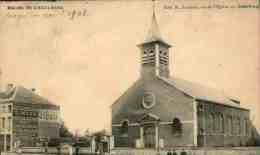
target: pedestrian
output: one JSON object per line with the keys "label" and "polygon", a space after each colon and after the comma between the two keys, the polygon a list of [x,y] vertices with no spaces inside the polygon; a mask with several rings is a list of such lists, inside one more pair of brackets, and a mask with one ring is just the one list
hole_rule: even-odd
{"label": "pedestrian", "polygon": [[174,149],[172,151],[172,155],[177,155],[177,153]]}
{"label": "pedestrian", "polygon": [[168,150],[167,155],[172,155],[171,151],[169,151]]}
{"label": "pedestrian", "polygon": [[75,152],[77,154],[75,155],[79,155],[79,152],[80,148],[77,144]]}
{"label": "pedestrian", "polygon": [[188,155],[186,151],[185,152],[183,148],[180,154],[181,155]]}
{"label": "pedestrian", "polygon": [[61,155],[61,148],[59,144],[57,147],[57,154],[60,155]]}

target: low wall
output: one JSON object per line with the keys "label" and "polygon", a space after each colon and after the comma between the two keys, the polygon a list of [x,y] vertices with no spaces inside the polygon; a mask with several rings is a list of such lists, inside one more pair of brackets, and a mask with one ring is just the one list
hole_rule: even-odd
{"label": "low wall", "polygon": [[[46,151],[45,148],[41,147],[28,147],[24,148],[21,148],[21,155],[28,155],[35,154],[40,155],[49,154],[47,155],[53,154],[57,155],[58,153],[58,149],[55,147],[49,147],[47,148],[47,152],[44,151]],[[60,154],[63,155],[68,155],[72,153],[75,154],[76,150],[75,147],[72,147],[70,151],[70,148],[61,148],[60,150]],[[88,154],[90,154],[92,151],[90,147],[81,147],[79,150],[79,154],[83,155]],[[1,155],[20,155],[19,153],[15,152],[1,152]]]}
{"label": "low wall", "polygon": [[[181,152],[186,152],[186,155],[260,155],[260,147],[251,147],[249,148],[198,148],[194,149],[190,148],[181,149],[177,149],[173,150],[178,154],[176,155],[181,155]],[[168,155],[168,152],[173,152],[172,148],[171,150],[160,150],[159,152],[153,149],[139,149],[126,148],[122,149],[114,149],[108,154],[105,155]],[[52,155],[50,154],[55,155],[59,154],[55,151],[55,148],[49,148],[49,152],[48,153],[38,152],[39,153],[35,152],[28,153],[30,152],[24,152],[20,154],[19,153],[5,152],[1,152],[1,155]],[[80,154],[78,155],[93,155],[95,154],[88,151],[90,150],[86,149],[80,149],[83,151],[78,153]],[[70,155],[70,153],[61,153],[61,155]],[[75,151],[73,154],[75,155]]]}
{"label": "low wall", "polygon": [[[186,149],[175,149],[174,151],[172,150],[161,150],[159,151],[159,155],[167,155],[169,151],[170,152],[175,152],[179,155],[182,153],[180,152],[186,152],[187,154],[188,155],[260,155],[260,147],[254,147],[252,148],[206,148],[190,149],[184,148]],[[111,151],[111,154],[114,155],[158,155],[158,151],[150,149],[128,149],[124,148],[126,149],[115,149]]]}

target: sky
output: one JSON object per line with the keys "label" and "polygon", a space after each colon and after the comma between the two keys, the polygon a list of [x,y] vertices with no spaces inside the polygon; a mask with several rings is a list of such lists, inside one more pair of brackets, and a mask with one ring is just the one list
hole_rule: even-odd
{"label": "sky", "polygon": [[[61,116],[71,131],[89,129],[93,131],[104,129],[110,130],[111,112],[110,105],[139,78],[140,64],[140,52],[136,45],[144,41],[151,22],[152,10],[152,3],[148,1],[112,1],[108,2],[100,1],[98,2],[70,2],[64,3],[59,1],[58,5],[64,5],[63,15],[38,17],[32,18],[27,17],[15,18],[7,17],[7,15],[22,14],[44,14],[49,12],[45,10],[39,11],[7,10],[3,7],[0,8],[0,67],[2,71],[1,80],[2,89],[9,82],[29,88],[36,88],[36,92],[61,106]],[[170,65],[171,75],[218,89],[241,101],[241,106],[251,110],[251,118],[259,130],[260,126],[260,94],[260,74],[260,35],[260,18],[259,9],[171,9],[165,7],[171,5],[170,1],[156,2],[156,14],[162,37],[172,46],[170,54]],[[74,9],[78,14],[72,19],[70,15]],[[37,5],[46,5],[46,1]],[[87,13],[83,15],[85,9]]]}

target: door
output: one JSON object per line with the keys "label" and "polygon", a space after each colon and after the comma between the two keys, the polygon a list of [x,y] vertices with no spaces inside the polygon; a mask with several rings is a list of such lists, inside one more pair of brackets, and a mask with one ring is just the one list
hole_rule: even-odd
{"label": "door", "polygon": [[153,126],[145,126],[144,129],[144,144],[145,148],[155,148],[155,127]]}

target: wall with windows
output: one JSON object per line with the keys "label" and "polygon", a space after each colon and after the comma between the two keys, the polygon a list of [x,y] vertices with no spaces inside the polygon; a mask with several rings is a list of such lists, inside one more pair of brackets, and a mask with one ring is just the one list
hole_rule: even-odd
{"label": "wall with windows", "polygon": [[[112,133],[115,138],[115,147],[121,147],[126,146],[133,147],[136,140],[140,139],[140,128],[139,121],[144,115],[149,113],[156,116],[160,119],[159,128],[159,137],[166,147],[169,146],[190,146],[194,145],[194,132],[193,128],[194,114],[193,99],[171,86],[165,82],[159,79],[150,77],[152,78],[141,79],[138,83],[128,90],[126,94],[119,99],[117,105],[113,105],[112,110]],[[143,106],[143,97],[146,92],[152,93],[155,97],[155,104],[151,108],[147,108]],[[128,136],[126,136],[122,133],[120,128],[124,127],[122,123],[125,120],[129,120]],[[178,125],[174,127],[179,122],[173,122],[174,118],[178,118],[180,125],[182,123],[181,130],[176,129]]]}
{"label": "wall with windows", "polygon": [[20,141],[21,145],[28,146],[35,146],[38,138],[41,137],[51,137],[49,138],[56,137],[54,138],[59,137],[59,109],[57,108],[53,108],[52,105],[30,104],[32,103],[15,103],[13,106],[13,118],[12,122],[13,126],[13,142]]}
{"label": "wall with windows", "polygon": [[38,107],[33,104],[29,104],[15,103],[13,107],[13,130],[12,132],[14,136],[13,137],[13,141],[15,142],[20,141],[22,146],[32,146],[36,145],[34,143],[35,140],[38,136]]}
{"label": "wall with windows", "polygon": [[198,142],[200,146],[243,146],[247,145],[250,138],[251,132],[250,134],[251,129],[249,117],[249,112],[248,110],[231,107],[220,104],[207,102],[203,101],[199,101],[197,105],[198,113]]}
{"label": "wall with windows", "polygon": [[46,138],[58,138],[59,136],[59,130],[60,126],[59,117],[59,110],[55,109],[42,109],[40,110],[39,111],[39,137]]}

